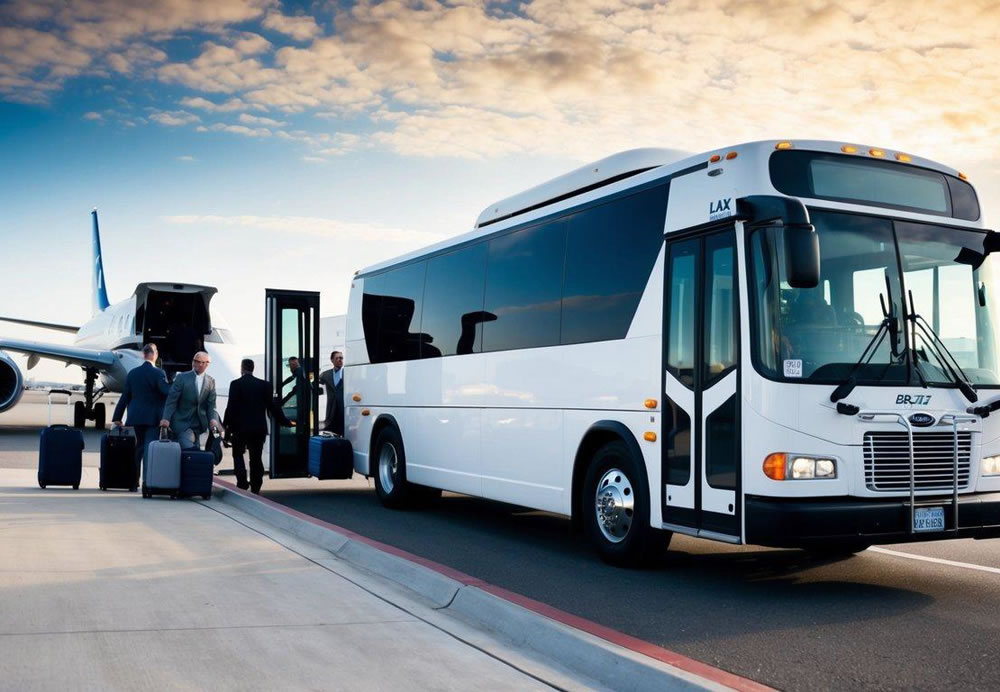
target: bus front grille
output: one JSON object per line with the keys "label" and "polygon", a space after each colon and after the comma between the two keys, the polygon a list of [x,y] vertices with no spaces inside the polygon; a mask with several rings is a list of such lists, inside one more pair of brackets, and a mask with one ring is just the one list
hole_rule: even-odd
{"label": "bus front grille", "polygon": [[[864,437],[864,458],[866,487],[871,491],[892,492],[908,491],[910,487],[910,466],[908,437],[906,432],[867,432]],[[952,490],[955,484],[954,454],[955,448],[955,438],[952,432],[913,432],[914,463],[914,490]],[[966,489],[969,484],[971,457],[971,432],[959,432],[957,436],[958,456],[958,489]]]}

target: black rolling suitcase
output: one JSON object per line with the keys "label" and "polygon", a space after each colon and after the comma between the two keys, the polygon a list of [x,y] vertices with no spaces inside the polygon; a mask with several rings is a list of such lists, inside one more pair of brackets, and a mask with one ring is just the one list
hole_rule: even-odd
{"label": "black rolling suitcase", "polygon": [[126,489],[134,493],[138,488],[138,479],[139,471],[135,464],[136,437],[132,428],[115,426],[101,438],[100,471],[99,486],[102,491],[110,488]]}
{"label": "black rolling suitcase", "polygon": [[180,484],[178,495],[182,497],[200,496],[207,501],[211,498],[214,474],[215,457],[212,452],[190,449],[181,451]]}
{"label": "black rolling suitcase", "polygon": [[40,437],[38,476],[39,486],[44,489],[48,486],[72,486],[75,490],[79,487],[82,475],[82,452],[84,448],[83,432],[65,425],[51,425],[51,398],[53,394],[63,394],[69,397],[71,393],[64,390],[51,390],[49,394],[49,426],[42,430]]}

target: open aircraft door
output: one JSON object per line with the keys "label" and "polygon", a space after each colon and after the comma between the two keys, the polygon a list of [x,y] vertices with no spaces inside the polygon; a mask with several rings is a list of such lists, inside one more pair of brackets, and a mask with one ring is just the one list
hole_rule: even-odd
{"label": "open aircraft door", "polygon": [[[269,440],[270,465],[269,478],[303,477],[307,475],[308,439],[318,431],[319,365],[319,292],[266,289],[266,319],[265,376],[272,385],[272,393],[279,401],[286,416],[297,424],[293,427],[282,427],[272,418]],[[293,371],[289,361],[298,358],[298,367]]]}

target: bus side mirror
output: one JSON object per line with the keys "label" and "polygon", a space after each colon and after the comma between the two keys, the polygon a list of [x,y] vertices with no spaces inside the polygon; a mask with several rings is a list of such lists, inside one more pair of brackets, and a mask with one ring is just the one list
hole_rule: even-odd
{"label": "bus side mirror", "polygon": [[788,284],[793,288],[815,288],[820,282],[820,252],[818,235],[812,225],[796,225],[784,225],[783,232],[786,274]]}
{"label": "bus side mirror", "polygon": [[994,231],[988,231],[984,240],[984,250],[986,255],[996,252],[1000,249],[1000,232]]}

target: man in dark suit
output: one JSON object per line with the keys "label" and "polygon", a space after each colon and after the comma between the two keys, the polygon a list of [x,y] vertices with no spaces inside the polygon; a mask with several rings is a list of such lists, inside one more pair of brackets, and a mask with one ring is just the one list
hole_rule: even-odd
{"label": "man in dark suit", "polygon": [[323,372],[320,376],[320,382],[324,385],[326,397],[326,410],[324,422],[324,429],[340,435],[344,435],[344,394],[343,371],[344,358],[340,351],[333,351],[330,356],[333,368]]}
{"label": "man in dark suit", "polygon": [[[268,433],[266,415],[269,411],[283,426],[295,425],[284,414],[279,404],[273,396],[271,383],[253,376],[254,362],[250,358],[241,361],[241,377],[230,384],[228,404],[224,416],[224,426],[233,439],[232,449],[237,486],[242,489],[248,489],[259,495],[263,480],[262,448]],[[243,457],[245,451],[249,452],[250,472],[249,484]]]}
{"label": "man in dark suit", "polygon": [[214,379],[205,373],[211,360],[209,354],[200,350],[193,357],[192,370],[180,373],[175,377],[165,403],[160,427],[170,427],[182,449],[200,449],[200,435],[210,429],[221,435],[222,429],[216,409],[216,392]]}
{"label": "man in dark suit", "polygon": [[121,427],[123,416],[127,409],[127,422],[134,430],[136,439],[135,462],[137,479],[146,447],[153,438],[151,432],[157,430],[157,426],[162,417],[164,402],[169,390],[165,373],[154,365],[158,355],[156,346],[151,343],[143,346],[144,363],[127,373],[124,389],[112,415],[113,424]]}

